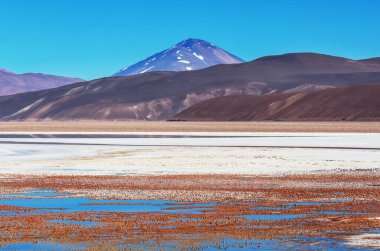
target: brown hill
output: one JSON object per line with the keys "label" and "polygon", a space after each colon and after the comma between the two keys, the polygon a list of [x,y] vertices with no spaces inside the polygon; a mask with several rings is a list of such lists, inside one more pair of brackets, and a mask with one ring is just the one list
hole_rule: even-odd
{"label": "brown hill", "polygon": [[311,53],[294,53],[277,56],[265,57],[247,63],[227,65],[219,65],[197,71],[179,72],[156,72],[124,77],[112,77],[64,86],[52,89],[9,96],[0,97],[0,119],[7,120],[42,120],[46,119],[59,120],[127,120],[131,119],[148,120],[163,120],[168,119],[194,104],[215,97],[242,94],[255,94],[305,92],[335,87],[343,87],[361,84],[380,83],[380,65],[376,63]]}
{"label": "brown hill", "polygon": [[209,100],[196,104],[182,112],[174,116],[172,120],[199,121],[260,121],[269,120],[292,121],[338,121],[342,120],[353,121],[380,121],[380,84],[374,84],[370,85],[362,85],[346,88],[340,88],[328,89],[310,93],[297,93],[269,94],[261,96],[253,95],[244,95],[220,97]]}

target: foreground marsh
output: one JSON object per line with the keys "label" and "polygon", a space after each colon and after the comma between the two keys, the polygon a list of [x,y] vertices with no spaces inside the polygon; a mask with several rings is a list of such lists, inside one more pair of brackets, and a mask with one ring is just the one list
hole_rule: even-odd
{"label": "foreground marsh", "polygon": [[380,174],[376,172],[351,172],[337,173],[262,177],[264,176],[196,175],[135,176],[21,176],[11,175],[1,180],[0,213],[1,245],[6,248],[20,249],[31,245],[36,249],[48,250],[53,248],[57,250],[76,249],[107,249],[111,247],[147,249],[201,249],[212,250],[220,248],[234,249],[241,248],[261,248],[281,250],[301,250],[305,249],[344,250],[350,249],[363,250],[380,248],[376,240],[380,226],[380,186],[378,182]]}

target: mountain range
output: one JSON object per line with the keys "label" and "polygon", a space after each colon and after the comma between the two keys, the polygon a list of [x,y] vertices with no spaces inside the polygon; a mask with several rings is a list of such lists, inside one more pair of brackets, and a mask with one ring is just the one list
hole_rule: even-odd
{"label": "mountain range", "polygon": [[125,76],[139,74],[156,71],[184,71],[197,70],[220,64],[232,64],[245,62],[243,60],[235,56],[213,44],[199,39],[187,39],[165,50],[155,54],[131,66],[122,69],[112,76]]}
{"label": "mountain range", "polygon": [[250,62],[235,64],[219,64],[204,69],[188,71],[167,71],[147,72],[136,75],[103,78],[86,82],[77,83],[52,89],[25,93],[10,96],[0,97],[0,119],[5,120],[134,120],[167,120],[193,105],[202,101],[222,96],[247,94],[254,95],[280,94],[293,95],[292,93],[307,93],[325,89],[355,86],[363,84],[380,83],[380,58],[361,60],[356,60],[314,53],[291,53],[260,58]]}
{"label": "mountain range", "polygon": [[8,70],[4,69],[0,69],[0,95],[8,95],[25,92],[53,88],[73,83],[80,82],[85,81],[78,78],[74,78],[58,76],[38,73],[32,73],[16,74]]}

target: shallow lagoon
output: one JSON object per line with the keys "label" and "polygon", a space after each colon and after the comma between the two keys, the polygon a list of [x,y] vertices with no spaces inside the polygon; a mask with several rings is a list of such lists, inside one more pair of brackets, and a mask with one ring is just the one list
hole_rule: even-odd
{"label": "shallow lagoon", "polygon": [[[218,204],[208,203],[179,203],[175,201],[159,200],[97,200],[81,197],[70,197],[70,194],[57,192],[53,190],[42,189],[40,190],[31,190],[20,193],[6,194],[1,196],[0,205],[4,205],[33,208],[37,208],[39,210],[24,212],[26,214],[52,214],[82,212],[113,212],[134,213],[139,212],[185,214],[202,214],[204,211],[213,207]],[[327,250],[331,251],[356,250],[370,250],[350,246],[343,240],[332,238],[298,236],[298,237],[287,238],[268,240],[241,240],[219,237],[219,244],[215,247],[215,242],[202,242],[198,248],[204,250],[218,250],[222,249],[233,250],[250,249],[271,250]],[[285,220],[291,220],[308,216],[304,214],[254,214],[255,210],[265,211],[266,210],[288,209],[300,206],[306,206],[322,204],[327,202],[317,202],[312,201],[308,202],[292,203],[286,204],[282,207],[269,207],[263,206],[253,207],[252,215],[243,215],[240,217],[252,220],[276,221]],[[25,243],[3,244],[2,249],[5,250],[83,250],[87,248],[85,242],[83,245],[73,244],[64,244],[46,240],[42,240],[35,243]],[[100,225],[95,221],[81,221],[57,219],[47,221],[53,224],[68,224],[91,228]],[[134,248],[138,249],[150,248],[151,243],[132,244],[119,244],[118,249],[129,248]],[[178,246],[167,242],[163,248],[176,250]],[[14,212],[10,212],[2,211],[0,216],[15,216]],[[329,214],[345,214],[341,212],[327,211],[325,212],[314,212],[318,214],[324,213]],[[195,219],[187,219],[184,216],[183,221],[190,221]],[[182,237],[185,238],[199,238],[196,236]],[[360,214],[353,212],[345,212],[348,214]]]}

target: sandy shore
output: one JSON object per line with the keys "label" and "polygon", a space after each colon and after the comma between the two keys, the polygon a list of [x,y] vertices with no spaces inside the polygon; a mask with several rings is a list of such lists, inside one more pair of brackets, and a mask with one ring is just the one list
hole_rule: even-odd
{"label": "sandy shore", "polygon": [[58,122],[29,122],[0,122],[0,132],[55,132],[59,131],[64,132],[360,132],[364,133],[371,132],[380,132],[380,122],[163,122],[130,121],[126,122],[114,121],[103,122],[95,121],[71,122],[66,121]]}
{"label": "sandy shore", "polygon": [[0,135],[0,156],[2,163],[0,167],[0,174],[79,175],[156,175],[179,174],[221,174],[262,175],[278,175],[289,173],[309,173],[318,171],[380,169],[380,134],[364,134],[352,133],[348,134],[326,133],[195,133],[189,135],[184,134],[150,135],[111,134],[103,135],[74,134],[52,134],[26,135],[4,134]]}

